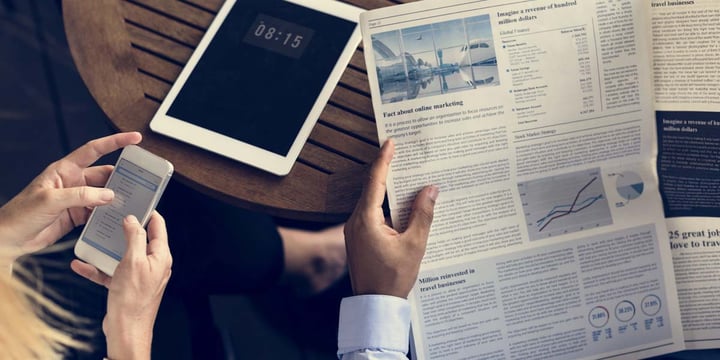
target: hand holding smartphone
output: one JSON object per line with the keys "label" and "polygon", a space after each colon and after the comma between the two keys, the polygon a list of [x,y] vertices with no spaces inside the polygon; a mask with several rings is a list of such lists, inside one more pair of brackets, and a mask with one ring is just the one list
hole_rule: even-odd
{"label": "hand holding smartphone", "polygon": [[126,243],[123,228],[123,219],[129,215],[134,215],[144,227],[152,212],[158,203],[165,188],[173,173],[173,164],[135,145],[131,145],[124,148],[105,187],[114,190],[115,196],[111,204],[94,208],[92,213],[75,246],[75,253],[78,258],[93,265],[106,274],[112,276],[119,262],[125,253]]}

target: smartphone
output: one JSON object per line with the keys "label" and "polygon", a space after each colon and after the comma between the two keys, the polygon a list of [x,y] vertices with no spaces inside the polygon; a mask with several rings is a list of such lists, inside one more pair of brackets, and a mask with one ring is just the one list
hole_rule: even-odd
{"label": "smartphone", "polygon": [[173,173],[173,164],[133,144],[124,148],[105,187],[113,190],[115,195],[114,200],[110,204],[96,207],[92,212],[75,246],[74,250],[77,257],[84,261],[93,265],[106,274],[112,276],[119,262],[126,252],[126,243],[123,226],[124,217],[133,214],[144,227],[159,201],[163,192]]}

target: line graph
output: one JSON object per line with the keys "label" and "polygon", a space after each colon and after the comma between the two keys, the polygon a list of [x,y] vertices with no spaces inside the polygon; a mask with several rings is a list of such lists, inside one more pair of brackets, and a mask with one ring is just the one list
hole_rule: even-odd
{"label": "line graph", "polygon": [[518,184],[521,197],[529,234],[531,241],[612,224],[612,219],[599,170],[598,168],[534,180]]}
{"label": "line graph", "polygon": [[[542,231],[554,220],[570,214],[579,212],[595,203],[598,200],[603,198],[603,194],[588,198],[579,204],[576,202],[586,188],[599,178],[594,177],[578,192],[574,199],[572,204],[556,206],[551,210],[549,214],[536,222],[536,225],[541,227],[538,231]],[[565,207],[569,208],[566,210],[559,210]]]}

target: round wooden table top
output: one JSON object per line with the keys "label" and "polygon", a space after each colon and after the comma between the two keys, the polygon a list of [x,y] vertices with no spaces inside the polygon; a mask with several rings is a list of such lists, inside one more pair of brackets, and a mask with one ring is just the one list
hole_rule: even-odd
{"label": "round wooden table top", "polygon": [[[80,74],[91,93],[118,131],[140,131],[143,135],[142,146],[172,162],[175,167],[175,178],[204,193],[244,208],[290,219],[313,221],[343,221],[351,213],[360,194],[368,165],[378,153],[378,142],[362,48],[357,50],[288,176],[279,177],[179,141],[151,132],[149,122],[222,4],[223,0],[63,0],[63,14],[66,33],[73,58]],[[347,0],[351,4],[368,9],[399,3],[386,0]]]}

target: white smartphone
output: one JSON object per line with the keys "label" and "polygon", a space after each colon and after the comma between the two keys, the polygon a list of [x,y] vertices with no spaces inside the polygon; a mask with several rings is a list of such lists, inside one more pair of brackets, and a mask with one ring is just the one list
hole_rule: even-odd
{"label": "white smartphone", "polygon": [[75,246],[75,253],[78,258],[93,265],[108,275],[112,276],[119,262],[126,252],[126,243],[123,226],[124,217],[133,214],[144,227],[148,221],[173,173],[173,164],[133,144],[124,148],[105,187],[113,190],[115,194],[114,200],[110,204],[97,207],[93,210]]}

